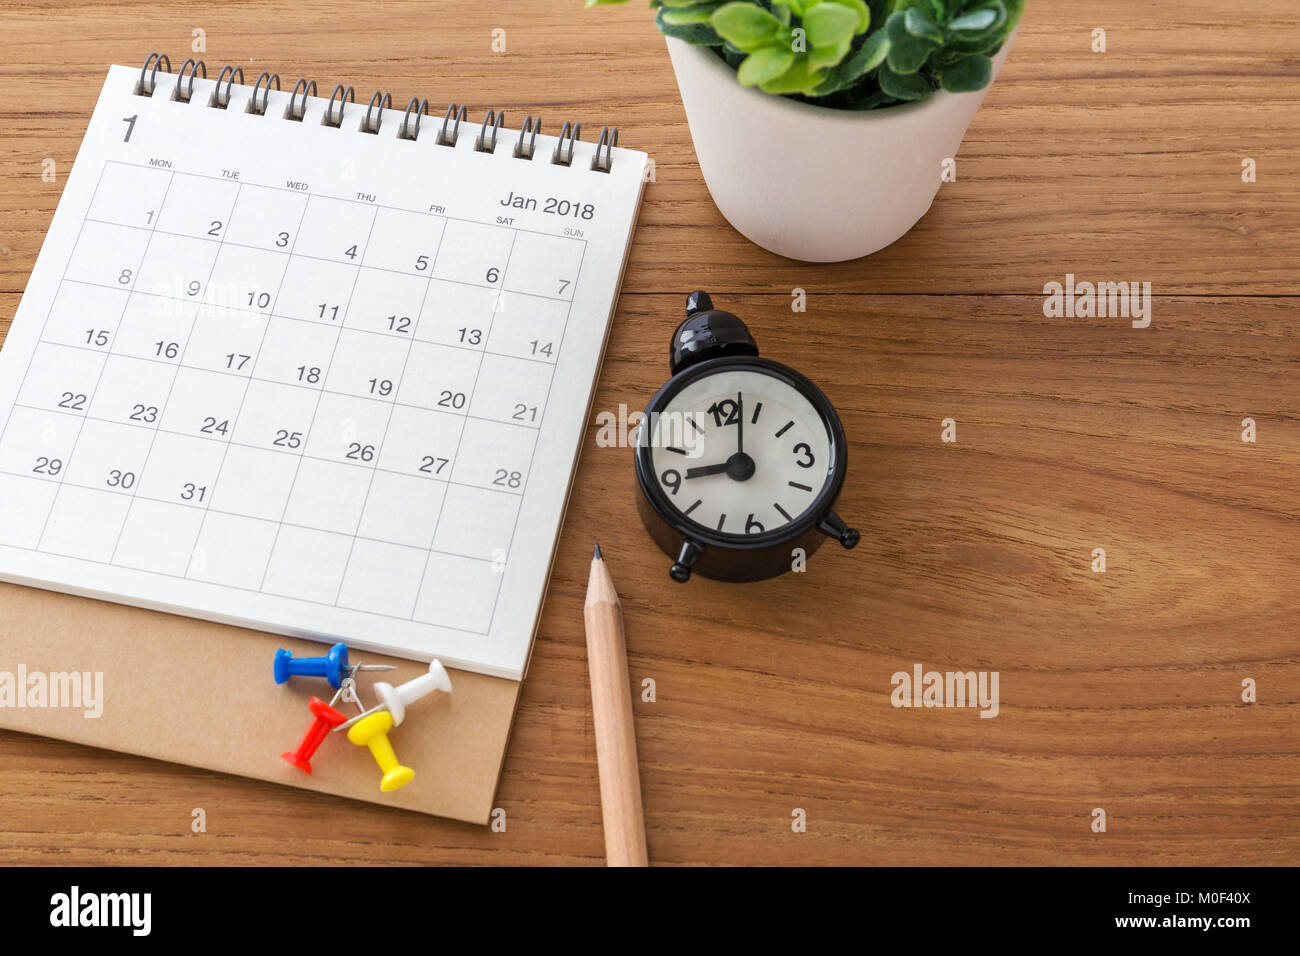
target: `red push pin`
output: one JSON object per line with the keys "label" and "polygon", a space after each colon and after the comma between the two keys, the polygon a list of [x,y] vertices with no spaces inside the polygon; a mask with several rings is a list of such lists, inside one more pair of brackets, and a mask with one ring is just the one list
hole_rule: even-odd
{"label": "red push pin", "polygon": [[309,774],[313,773],[309,759],[314,755],[330,732],[346,721],[345,716],[333,707],[340,699],[353,702],[359,711],[365,711],[364,706],[357,695],[355,679],[350,675],[342,679],[341,685],[328,705],[318,698],[312,697],[309,703],[309,707],[315,717],[314,723],[300,743],[297,751],[282,753],[282,759]]}
{"label": "red push pin", "polygon": [[309,708],[315,717],[315,721],[304,737],[295,751],[282,753],[282,759],[308,774],[312,773],[310,760],[333,728],[345,722],[347,718],[335,708],[316,697],[312,697],[309,703]]}

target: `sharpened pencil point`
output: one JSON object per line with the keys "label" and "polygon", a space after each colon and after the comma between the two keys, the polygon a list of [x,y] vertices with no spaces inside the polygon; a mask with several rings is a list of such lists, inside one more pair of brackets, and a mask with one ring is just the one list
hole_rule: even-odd
{"label": "sharpened pencil point", "polygon": [[603,560],[603,556],[598,542],[595,542],[594,547],[593,556],[593,560]]}

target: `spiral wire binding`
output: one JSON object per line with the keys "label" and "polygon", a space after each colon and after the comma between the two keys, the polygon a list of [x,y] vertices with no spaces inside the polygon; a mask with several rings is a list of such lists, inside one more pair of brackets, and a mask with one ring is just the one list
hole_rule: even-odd
{"label": "spiral wire binding", "polygon": [[[514,157],[529,160],[533,158],[536,145],[536,138],[541,128],[541,116],[534,117],[530,115],[525,118],[513,153]],[[525,137],[528,137],[528,146],[524,149]]]}
{"label": "spiral wire binding", "polygon": [[[345,87],[339,83],[335,88],[330,97],[325,114],[321,124],[337,128],[341,127],[346,102],[350,101],[355,104],[355,89],[351,86]],[[340,97],[338,120],[333,120],[333,107],[336,97]]]}
{"label": "spiral wire binding", "polygon": [[[165,71],[170,74],[171,68],[169,57],[165,54],[153,52],[145,60],[141,70],[140,79],[136,89],[138,95],[152,96],[156,83],[158,67],[165,64]],[[148,81],[145,74],[148,70]]]}
{"label": "spiral wire binding", "polygon": [[[391,107],[391,95],[377,90],[371,98],[361,125],[361,131],[372,134],[378,134],[383,110]],[[371,115],[378,103],[379,113],[375,117],[372,126]]]}
{"label": "spiral wire binding", "polygon": [[[475,144],[475,151],[491,153],[495,151],[498,133],[505,119],[504,111],[489,110],[486,114]],[[492,129],[490,143],[486,140],[489,124]]]}
{"label": "spiral wire binding", "polygon": [[[280,91],[281,87],[279,75],[263,71],[258,77],[253,89],[253,93],[248,108],[248,112],[264,116],[269,102],[269,96],[272,81],[274,82],[276,91]],[[265,79],[266,83],[260,108],[258,104],[258,92]]]}
{"label": "spiral wire binding", "polygon": [[[295,84],[284,118],[293,121],[302,122],[305,114],[307,97],[317,95],[317,85],[315,81],[301,78]],[[302,93],[302,105],[295,110],[295,105],[300,92]]]}
{"label": "spiral wire binding", "polygon": [[[404,139],[417,140],[419,133],[422,117],[428,114],[428,100],[412,97],[407,106],[398,133],[398,137]],[[408,126],[411,115],[412,109],[418,107],[418,111],[415,115],[415,126],[408,134]]]}
{"label": "spiral wire binding", "polygon": [[[612,152],[618,143],[618,128],[604,127],[601,132],[592,161],[591,170],[607,173],[612,169]],[[602,148],[604,148],[604,160],[602,161]]]}
{"label": "spiral wire binding", "polygon": [[[467,110],[465,106],[452,103],[448,108],[443,121],[442,126],[436,141],[437,145],[455,146],[457,141],[461,122],[466,119]],[[454,117],[455,123],[452,130],[448,136],[447,124]]]}
{"label": "spiral wire binding", "polygon": [[[242,67],[233,67],[226,64],[219,75],[210,105],[223,110],[228,106],[236,74],[238,75],[240,85],[244,85],[244,76]],[[224,98],[222,94],[221,83],[224,78],[226,83]]]}
{"label": "spiral wire binding", "polygon": [[[571,166],[574,155],[575,146],[580,137],[581,125],[572,123],[566,121],[561,128],[558,141],[553,154],[552,163],[558,165]],[[567,138],[568,144],[567,154],[563,151]]]}
{"label": "spiral wire binding", "polygon": [[[188,58],[177,73],[177,81],[173,93],[173,99],[182,102],[188,103],[192,99],[194,80],[201,69],[203,79],[208,78],[205,61]],[[188,84],[182,96],[182,81],[187,77],[187,70],[189,70],[188,76],[189,80]]]}
{"label": "spiral wire binding", "polygon": [[[208,78],[205,61],[188,57],[177,73],[170,99],[190,104],[196,77]],[[234,84],[245,85],[243,68],[226,64],[219,73],[208,106],[224,110],[230,104]],[[254,84],[246,112],[265,117],[271,91],[281,92],[280,74],[262,70]],[[144,61],[134,93],[151,97],[156,90],[159,68],[170,75],[171,65],[168,55],[152,51]],[[488,109],[475,139],[474,150],[494,154],[500,131],[505,122],[504,110]],[[413,141],[419,139],[422,117],[429,115],[428,100],[413,96],[407,105],[396,137]],[[346,105],[356,103],[355,88],[338,83],[331,94],[321,124],[340,129]],[[618,127],[603,127],[589,168],[595,171],[610,173],[619,133]],[[294,85],[283,119],[303,122],[308,98],[317,95],[316,81],[300,77]],[[582,125],[565,121],[550,160],[554,165],[571,166]],[[451,103],[434,139],[437,145],[456,146],[462,121],[467,120],[467,106]],[[533,160],[536,150],[536,140],[541,128],[541,116],[526,116],[511,154],[516,159]],[[392,109],[392,96],[378,90],[372,95],[359,130],[373,135],[379,132],[384,109]]]}

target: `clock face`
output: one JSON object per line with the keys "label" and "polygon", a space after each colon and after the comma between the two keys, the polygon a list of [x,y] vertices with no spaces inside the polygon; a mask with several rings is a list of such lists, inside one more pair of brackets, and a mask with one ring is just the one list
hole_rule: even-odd
{"label": "clock face", "polygon": [[644,427],[649,431],[654,478],[670,507],[689,522],[715,533],[747,537],[777,531],[806,515],[834,475],[836,452],[827,423],[804,394],[783,378],[749,368],[722,368],[688,383],[660,407]]}

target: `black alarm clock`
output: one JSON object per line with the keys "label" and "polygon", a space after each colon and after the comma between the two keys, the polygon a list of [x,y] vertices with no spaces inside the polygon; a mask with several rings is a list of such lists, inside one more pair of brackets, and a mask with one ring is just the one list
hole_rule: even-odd
{"label": "black alarm clock", "polygon": [[861,537],[832,510],[846,476],[846,440],[838,414],[820,389],[794,369],[758,356],[758,348],[744,323],[732,313],[715,309],[708,294],[698,290],[687,298],[687,318],[674,332],[670,348],[671,379],[651,398],[638,433],[635,464],[640,491],[639,515],[654,540],[674,560],[669,573],[678,583],[688,581],[693,571],[710,578],[731,581],[756,581],[790,571],[799,555],[810,556],[828,536],[853,549]]}

